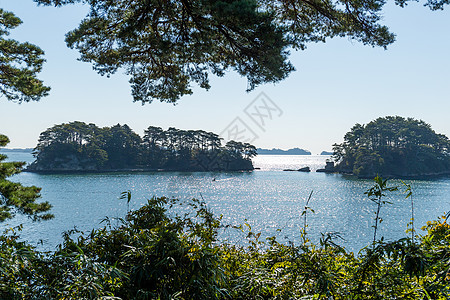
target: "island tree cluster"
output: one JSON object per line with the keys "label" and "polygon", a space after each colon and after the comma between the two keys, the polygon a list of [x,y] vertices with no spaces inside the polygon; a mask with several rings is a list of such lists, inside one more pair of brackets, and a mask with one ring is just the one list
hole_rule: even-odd
{"label": "island tree cluster", "polygon": [[450,142],[446,135],[438,134],[424,121],[396,116],[389,116],[374,120],[366,125],[356,124],[344,137],[344,142],[333,146],[335,160],[339,171],[345,173],[352,173],[362,177],[372,177],[376,175],[403,177],[429,175],[450,174]]}
{"label": "island tree cluster", "polygon": [[81,122],[74,122],[56,125],[41,133],[38,143],[34,151],[36,160],[28,169],[32,171],[107,171],[136,169],[144,170],[203,171],[226,171],[253,170],[251,159],[256,155],[256,148],[250,144],[233,141],[229,141],[223,147],[222,140],[217,134],[200,130],[182,130],[171,127],[165,131],[159,127],[149,126],[142,138],[127,125],[117,125],[110,127],[99,128],[94,124],[88,124]]}

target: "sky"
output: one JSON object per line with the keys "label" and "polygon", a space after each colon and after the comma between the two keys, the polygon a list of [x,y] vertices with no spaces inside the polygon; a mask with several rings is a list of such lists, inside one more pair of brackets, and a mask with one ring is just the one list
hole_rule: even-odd
{"label": "sky", "polygon": [[246,92],[247,80],[231,71],[221,78],[211,76],[212,88],[208,91],[194,87],[194,95],[182,97],[177,105],[155,102],[144,105],[133,101],[127,76],[120,72],[108,78],[97,75],[90,64],[78,61],[79,53],[65,46],[64,35],[77,26],[88,10],[87,6],[71,5],[61,8],[39,7],[31,0],[0,0],[0,8],[14,12],[24,23],[12,31],[10,37],[22,41],[28,41],[41,47],[45,52],[46,63],[39,78],[52,88],[50,95],[37,102],[17,104],[0,97],[0,133],[8,136],[11,141],[7,148],[35,148],[40,133],[53,125],[75,121],[94,123],[101,127],[127,123],[140,136],[148,126],[173,127],[181,129],[201,129],[217,133],[227,139],[237,132],[237,139],[249,141],[257,147],[287,149],[297,147],[305,149],[317,154],[324,150],[331,150],[332,144],[342,142],[344,134],[356,123],[365,124],[376,118],[391,115],[417,118],[431,124],[435,131],[450,136],[450,10],[431,12],[420,3],[412,3],[403,9],[392,4],[386,4],[383,21],[396,35],[396,42],[386,50],[363,45],[347,38],[334,38],[325,43],[311,44],[303,51],[292,51],[290,59],[297,70],[281,83],[261,85],[251,92]]}

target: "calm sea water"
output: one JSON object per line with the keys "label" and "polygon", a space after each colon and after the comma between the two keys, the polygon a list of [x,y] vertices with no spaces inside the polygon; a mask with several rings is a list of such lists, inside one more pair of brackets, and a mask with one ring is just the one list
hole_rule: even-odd
{"label": "calm sea water", "polygon": [[[237,225],[246,222],[251,225],[254,232],[261,232],[263,236],[277,235],[281,240],[299,241],[303,220],[301,213],[309,194],[314,191],[309,205],[316,213],[308,213],[308,233],[314,242],[325,232],[339,232],[343,239],[337,242],[351,250],[356,250],[369,244],[373,235],[374,204],[363,194],[373,183],[369,180],[361,180],[336,174],[289,172],[283,172],[282,169],[310,166],[313,171],[325,165],[326,156],[282,156],[262,155],[254,159],[254,166],[262,168],[253,172],[235,173],[182,173],[178,172],[156,173],[135,173],[72,175],[42,175],[30,173],[22,173],[11,178],[26,185],[34,185],[42,187],[42,199],[50,202],[53,206],[52,213],[56,216],[53,220],[35,223],[22,216],[18,216],[12,220],[0,225],[4,228],[24,224],[24,229],[20,236],[33,243],[42,242],[41,248],[52,249],[62,240],[61,233],[74,227],[87,231],[99,226],[104,217],[123,217],[127,209],[125,201],[118,199],[122,191],[132,190],[131,209],[137,209],[153,196],[168,196],[182,199],[203,198],[216,215],[223,214],[223,223]],[[450,178],[406,181],[413,186],[417,227],[421,227],[429,220],[433,220],[450,210]],[[382,222],[378,234],[388,240],[404,237],[407,224],[410,219],[410,200],[405,198],[401,192],[392,192],[388,197],[392,204],[386,206],[381,209]],[[239,243],[243,241],[243,234],[229,230],[220,234],[222,238]],[[8,153],[10,160],[32,161],[31,155],[26,153]],[[401,185],[400,181],[392,180],[390,185]]]}

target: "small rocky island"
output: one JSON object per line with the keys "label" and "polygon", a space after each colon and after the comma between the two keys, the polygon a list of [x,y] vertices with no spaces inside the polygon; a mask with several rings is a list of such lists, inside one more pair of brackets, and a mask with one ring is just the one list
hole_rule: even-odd
{"label": "small rocky island", "polygon": [[334,157],[336,164],[336,171],[346,174],[353,174],[362,178],[372,178],[378,175],[388,178],[415,178],[445,175],[450,175],[450,142],[446,135],[436,133],[431,126],[423,121],[410,118],[405,118],[397,116],[389,116],[374,120],[366,125],[356,124],[344,137],[344,143],[333,145]]}
{"label": "small rocky island", "polygon": [[51,173],[80,172],[152,171],[249,171],[254,169],[251,159],[256,155],[256,149],[252,144],[230,141],[223,145],[221,139],[217,134],[200,130],[182,130],[171,127],[167,131],[159,127],[149,126],[142,138],[127,125],[117,125],[110,127],[99,128],[94,124],[88,124],[81,122],[73,122],[65,124],[56,125],[40,134],[39,141],[33,153],[37,159],[25,170],[31,172]]}

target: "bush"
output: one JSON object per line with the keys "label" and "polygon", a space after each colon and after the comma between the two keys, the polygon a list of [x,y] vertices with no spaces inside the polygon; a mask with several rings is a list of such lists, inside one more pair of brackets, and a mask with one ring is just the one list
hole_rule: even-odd
{"label": "bush", "polygon": [[249,226],[246,232],[247,246],[232,245],[218,242],[217,231],[221,227],[220,218],[215,218],[202,201],[194,200],[187,202],[162,197],[150,199],[142,208],[130,212],[113,227],[110,219],[105,219],[106,226],[86,234],[76,231],[66,233],[63,242],[55,252],[41,253],[26,243],[19,242],[16,230],[5,232],[0,238],[0,299],[398,299],[448,299],[450,295],[450,266],[448,260],[450,256],[450,228],[446,217],[429,223],[423,228],[428,232],[423,237],[407,238],[388,243],[380,240],[365,248],[355,255],[336,244],[332,235],[324,235],[318,244],[312,244],[307,237],[305,229],[302,234],[303,242],[299,245],[279,243],[275,237],[261,239],[261,235],[253,233]]}

